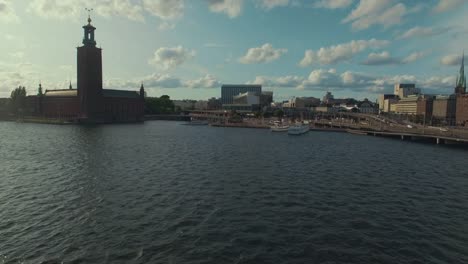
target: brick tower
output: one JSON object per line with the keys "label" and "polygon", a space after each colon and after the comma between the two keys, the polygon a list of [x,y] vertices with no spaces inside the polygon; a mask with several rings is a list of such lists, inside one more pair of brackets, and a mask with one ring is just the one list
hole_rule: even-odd
{"label": "brick tower", "polygon": [[95,122],[99,121],[102,116],[102,99],[103,95],[102,90],[103,89],[102,82],[102,50],[96,47],[96,42],[94,38],[94,32],[96,28],[91,25],[92,20],[88,16],[88,24],[82,27],[84,28],[83,46],[77,48],[77,87],[80,106],[80,119],[84,121]]}

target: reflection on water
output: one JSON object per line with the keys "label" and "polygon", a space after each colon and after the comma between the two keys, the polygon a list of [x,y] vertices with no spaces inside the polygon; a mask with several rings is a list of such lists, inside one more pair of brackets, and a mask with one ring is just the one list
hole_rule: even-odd
{"label": "reflection on water", "polygon": [[395,263],[468,263],[468,178],[466,174],[468,151],[434,145],[416,144],[380,138],[319,132],[297,137],[261,130],[182,126],[175,122],[148,122],[144,124],[98,126],[90,127],[0,123],[1,144],[0,151],[0,255],[5,263],[39,263],[43,261],[97,263]]}

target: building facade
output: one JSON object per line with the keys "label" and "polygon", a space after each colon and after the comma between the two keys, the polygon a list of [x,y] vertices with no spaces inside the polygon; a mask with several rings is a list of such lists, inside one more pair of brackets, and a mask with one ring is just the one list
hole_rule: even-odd
{"label": "building facade", "polygon": [[417,95],[421,93],[420,89],[415,87],[415,84],[405,84],[399,83],[394,85],[394,94],[398,96],[401,99],[407,97],[411,95]]}
{"label": "building facade", "polygon": [[407,97],[399,99],[398,103],[392,104],[390,108],[391,108],[392,112],[399,114],[416,115],[417,111],[418,103],[419,96],[415,95],[412,95]]}
{"label": "building facade", "polygon": [[452,95],[448,96],[449,95],[439,95],[441,96],[436,96],[433,102],[433,112],[432,110],[433,123],[438,124],[450,125],[454,125],[456,120],[456,96]]}
{"label": "building facade", "polygon": [[233,84],[226,84],[221,86],[221,103],[224,104],[233,104],[233,97],[243,93],[250,92],[254,92],[260,95],[262,92],[262,86],[260,85],[253,85]]}
{"label": "building facade", "polygon": [[394,103],[398,102],[398,96],[393,94],[383,94],[379,96],[378,101],[379,107],[379,111],[384,112],[390,112],[390,105]]}

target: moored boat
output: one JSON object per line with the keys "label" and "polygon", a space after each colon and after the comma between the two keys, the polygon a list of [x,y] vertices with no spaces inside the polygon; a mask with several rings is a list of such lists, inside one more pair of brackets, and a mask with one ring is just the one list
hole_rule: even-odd
{"label": "moored boat", "polygon": [[270,127],[271,131],[274,132],[287,132],[289,128],[289,126],[287,125],[282,125],[276,124],[278,125],[274,125]]}
{"label": "moored boat", "polygon": [[298,135],[303,134],[309,131],[309,126],[308,124],[304,124],[300,123],[301,124],[296,124],[289,127],[288,130],[288,134],[291,135]]}
{"label": "moored boat", "polygon": [[204,125],[208,125],[208,121],[206,120],[201,120],[191,119],[191,121],[186,123],[183,123],[183,125],[190,125],[195,126]]}

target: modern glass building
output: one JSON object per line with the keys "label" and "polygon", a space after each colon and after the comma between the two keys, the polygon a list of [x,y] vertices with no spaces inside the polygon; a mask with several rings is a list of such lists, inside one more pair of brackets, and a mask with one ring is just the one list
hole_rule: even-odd
{"label": "modern glass building", "polygon": [[221,103],[224,104],[233,104],[233,96],[237,96],[241,93],[252,92],[257,93],[260,97],[260,95],[262,91],[262,86],[260,85],[249,85],[237,84],[239,85],[225,84],[227,85],[222,85],[221,90]]}

